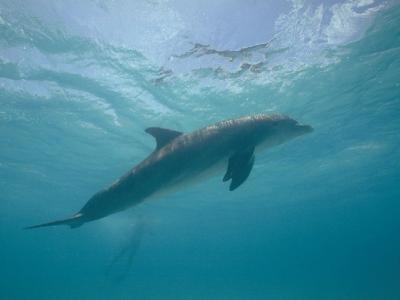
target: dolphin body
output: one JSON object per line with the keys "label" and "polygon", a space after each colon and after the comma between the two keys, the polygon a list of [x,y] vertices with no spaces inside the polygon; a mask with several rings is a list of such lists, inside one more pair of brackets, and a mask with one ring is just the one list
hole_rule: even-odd
{"label": "dolphin body", "polygon": [[148,128],[144,130],[156,139],[156,149],[145,159],[107,188],[93,195],[80,211],[70,218],[28,227],[26,229],[59,225],[68,225],[72,228],[78,227],[87,222],[100,219],[138,204],[151,196],[156,196],[175,189],[184,184],[198,180],[214,173],[222,168],[227,168],[222,181],[231,180],[229,190],[232,191],[239,187],[248,177],[254,164],[254,151],[281,144],[294,138],[313,131],[312,127],[308,125],[303,125],[286,116],[277,114],[258,114],[235,119],[225,120],[187,134],[177,131],[155,127]]}

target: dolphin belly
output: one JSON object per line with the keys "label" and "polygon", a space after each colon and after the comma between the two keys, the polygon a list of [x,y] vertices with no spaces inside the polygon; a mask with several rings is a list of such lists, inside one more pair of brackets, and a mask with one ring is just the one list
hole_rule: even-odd
{"label": "dolphin belly", "polygon": [[168,185],[156,191],[144,200],[151,200],[167,196],[181,190],[184,190],[191,187],[196,185],[217,175],[222,173],[226,167],[228,158],[227,157],[221,159],[210,167],[194,172],[189,170],[186,172],[184,172],[172,182]]}

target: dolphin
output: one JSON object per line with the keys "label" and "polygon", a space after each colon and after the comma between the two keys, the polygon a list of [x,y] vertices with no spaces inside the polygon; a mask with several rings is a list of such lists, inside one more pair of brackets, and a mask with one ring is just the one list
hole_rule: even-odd
{"label": "dolphin", "polygon": [[100,219],[138,204],[151,197],[159,196],[177,189],[186,184],[195,182],[212,175],[224,168],[226,169],[223,182],[230,181],[229,190],[232,191],[236,189],[246,181],[253,167],[255,158],[255,151],[275,146],[297,137],[313,131],[312,127],[308,125],[303,125],[285,115],[277,114],[257,114],[233,119],[225,120],[190,133],[185,133],[178,131],[156,127],[146,128],[146,132],[154,137],[156,141],[156,148],[149,156],[105,189],[93,195],[78,213],[69,218],[42,224],[26,227],[28,229],[59,225],[68,225],[72,228],[78,227],[85,223]]}

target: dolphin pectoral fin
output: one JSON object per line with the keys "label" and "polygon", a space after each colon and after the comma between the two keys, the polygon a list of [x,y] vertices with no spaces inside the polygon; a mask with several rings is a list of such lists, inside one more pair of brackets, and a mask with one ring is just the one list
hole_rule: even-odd
{"label": "dolphin pectoral fin", "polygon": [[254,148],[253,146],[241,151],[239,151],[229,158],[228,166],[227,171],[223,179],[224,182],[230,179],[232,179],[229,189],[231,191],[235,190],[238,187],[247,179],[253,167],[255,158],[254,153]]}
{"label": "dolphin pectoral fin", "polygon": [[229,189],[231,191],[235,190],[238,187],[247,179],[250,174],[251,171],[254,164],[254,155],[252,155],[251,160],[239,171],[238,171],[232,175],[232,180]]}
{"label": "dolphin pectoral fin", "polygon": [[232,177],[232,165],[234,165],[233,161],[232,163],[233,158],[231,158],[233,157],[229,158],[227,171],[226,172],[223,178],[223,182],[225,182],[231,179]]}
{"label": "dolphin pectoral fin", "polygon": [[229,180],[230,178],[231,180],[231,173],[227,171],[224,177],[223,178],[223,182],[225,182]]}
{"label": "dolphin pectoral fin", "polygon": [[150,127],[145,130],[145,133],[146,132],[153,136],[156,140],[156,150],[160,149],[161,148],[170,142],[177,137],[183,134],[183,133],[178,131],[157,127]]}

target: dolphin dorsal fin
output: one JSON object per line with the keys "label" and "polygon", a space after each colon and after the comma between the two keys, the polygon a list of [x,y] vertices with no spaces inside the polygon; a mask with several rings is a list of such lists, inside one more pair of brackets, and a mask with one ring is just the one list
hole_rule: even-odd
{"label": "dolphin dorsal fin", "polygon": [[161,148],[172,141],[174,139],[184,133],[178,131],[157,127],[150,127],[145,130],[145,132],[146,132],[153,136],[156,140],[157,145],[156,146],[156,150],[160,149]]}

